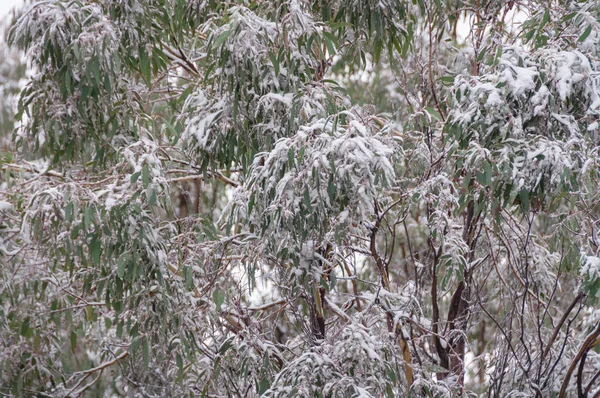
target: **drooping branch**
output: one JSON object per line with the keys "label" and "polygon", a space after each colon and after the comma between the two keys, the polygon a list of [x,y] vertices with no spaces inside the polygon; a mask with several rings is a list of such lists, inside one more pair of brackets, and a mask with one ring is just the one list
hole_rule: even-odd
{"label": "drooping branch", "polygon": [[573,359],[567,371],[560,390],[559,394],[559,398],[566,398],[566,391],[570,381],[572,374],[580,360],[582,360],[587,354],[587,352],[600,343],[600,322],[594,330],[590,333]]}
{"label": "drooping branch", "polygon": [[[402,326],[401,324],[394,325],[394,316],[391,311],[387,311],[387,317],[388,331],[395,333],[405,364],[405,375],[409,388],[413,385],[414,379],[414,373],[412,367],[412,357],[409,346],[403,333]],[[383,259],[378,253],[376,241],[377,233],[381,225],[381,221],[379,215],[371,228],[370,243],[370,251],[377,265],[383,288],[390,291],[389,270]],[[376,212],[378,212],[379,207],[376,201],[375,206]]]}

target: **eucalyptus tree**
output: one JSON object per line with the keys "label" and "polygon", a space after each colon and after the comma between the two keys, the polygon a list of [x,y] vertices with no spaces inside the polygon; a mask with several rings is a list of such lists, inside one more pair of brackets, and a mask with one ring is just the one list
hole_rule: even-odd
{"label": "eucalyptus tree", "polygon": [[292,0],[249,1],[177,0],[35,0],[25,6],[10,25],[9,42],[25,54],[32,74],[20,95],[16,126],[0,159],[3,171],[0,189],[0,377],[3,394],[18,396],[197,396],[334,397],[515,395],[534,396],[586,396],[600,393],[600,312],[595,309],[600,283],[598,168],[600,4],[594,1]]}

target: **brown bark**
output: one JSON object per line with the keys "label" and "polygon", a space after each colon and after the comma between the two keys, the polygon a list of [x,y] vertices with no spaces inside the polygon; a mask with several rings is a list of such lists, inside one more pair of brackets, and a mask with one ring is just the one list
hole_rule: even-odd
{"label": "brown bark", "polygon": [[[409,389],[414,382],[414,374],[412,368],[412,357],[409,346],[403,335],[402,330],[400,325],[396,325],[394,331],[394,321],[393,314],[388,311],[387,316],[387,321],[388,331],[395,333],[405,364],[405,375]],[[370,248],[371,253],[376,263],[381,279],[382,286],[387,290],[390,291],[389,268],[385,262],[378,253],[376,243],[376,235],[380,225],[380,220],[378,219],[375,223],[371,231]]]}

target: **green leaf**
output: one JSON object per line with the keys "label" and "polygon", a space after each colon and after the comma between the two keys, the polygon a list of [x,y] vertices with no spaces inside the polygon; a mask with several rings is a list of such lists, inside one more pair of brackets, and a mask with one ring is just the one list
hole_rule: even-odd
{"label": "green leaf", "polygon": [[74,351],[77,347],[77,335],[75,331],[71,331],[70,336],[70,341],[71,349]]}
{"label": "green leaf", "polygon": [[132,353],[137,355],[137,351],[141,343],[141,339],[136,337],[137,338],[133,338],[132,343],[131,341],[130,349]]}
{"label": "green leaf", "polygon": [[525,212],[528,212],[530,208],[530,202],[529,191],[526,189],[522,189],[519,193],[519,197],[521,204],[522,207]]}
{"label": "green leaf", "polygon": [[85,85],[83,85],[81,89],[80,102],[81,103],[85,103],[91,91],[91,89],[89,86]]}
{"label": "green leaf", "polygon": [[126,267],[128,261],[128,257],[126,254],[122,254],[119,259],[118,261],[117,268],[117,274],[120,279],[123,279],[125,271],[125,267]]}
{"label": "green leaf", "polygon": [[97,265],[100,263],[101,249],[101,244],[100,240],[95,237],[91,240],[89,248],[91,257],[94,264]]}
{"label": "green leaf", "polygon": [[30,318],[28,317],[26,317],[23,321],[21,325],[21,329],[20,332],[21,336],[26,337],[26,338],[30,336],[32,332],[30,325]]}
{"label": "green leaf", "polygon": [[329,198],[332,203],[335,199],[336,191],[336,185],[331,179],[328,184],[328,188],[327,189]]}
{"label": "green leaf", "polygon": [[71,202],[69,202],[66,207],[65,210],[65,215],[64,220],[67,222],[71,222],[73,218],[73,203]]}
{"label": "green leaf", "polygon": [[132,184],[135,184],[140,176],[141,174],[140,172],[136,172],[132,174],[130,180]]}
{"label": "green leaf", "polygon": [[325,289],[325,291],[329,292],[330,291],[330,287],[329,285],[324,278],[320,278],[319,281],[320,285]]}
{"label": "green leaf", "polygon": [[301,164],[303,160],[305,153],[305,147],[301,147],[299,151],[298,150],[297,160],[298,164]]}
{"label": "green leaf", "polygon": [[426,110],[428,113],[436,119],[439,120],[441,120],[441,116],[437,110],[432,107],[427,107]]}
{"label": "green leaf", "polygon": [[340,46],[338,41],[336,37],[332,34],[330,32],[324,31],[323,34],[326,39],[327,40],[331,41],[332,44],[334,44],[336,49],[339,49]]}
{"label": "green leaf", "polygon": [[295,155],[295,151],[293,147],[290,147],[288,151],[288,166],[289,168],[293,168],[294,166]]}
{"label": "green leaf", "polygon": [[574,18],[577,14],[578,13],[575,12],[568,14],[562,17],[561,20],[563,22],[569,21],[570,20]]}
{"label": "green leaf", "polygon": [[220,355],[224,355],[233,345],[232,342],[233,338],[229,338],[219,347],[219,351],[218,349]]}
{"label": "green leaf", "polygon": [[142,167],[142,184],[144,188],[147,188],[149,184],[150,178],[149,168],[147,164]]}
{"label": "green leaf", "polygon": [[88,322],[92,322],[94,319],[94,307],[92,306],[87,306],[86,309],[86,318]]}
{"label": "green leaf", "polygon": [[143,363],[145,368],[148,368],[149,362],[149,344],[147,338],[143,338],[142,349]]}
{"label": "green leaf", "polygon": [[269,52],[269,57],[274,68],[275,75],[278,76],[279,76],[280,70],[279,62],[278,62],[276,54],[272,53],[274,52]]}
{"label": "green leaf", "polygon": [[543,16],[539,29],[543,28],[549,21],[550,19],[550,13],[548,9],[546,9]]}
{"label": "green leaf", "polygon": [[330,275],[330,289],[333,290],[334,290],[337,284],[337,278],[334,271]]}
{"label": "green leaf", "polygon": [[183,273],[185,285],[186,289],[189,291],[193,289],[194,285],[193,277],[192,268],[184,265],[183,269]]}
{"label": "green leaf", "polygon": [[261,395],[263,394],[269,389],[270,385],[268,379],[264,378],[262,378],[261,382],[260,380],[258,391],[259,395]]}
{"label": "green leaf", "polygon": [[447,86],[453,85],[454,83],[455,78],[452,76],[442,76],[440,79],[443,84]]}
{"label": "green leaf", "polygon": [[179,133],[175,127],[167,118],[163,117],[162,120],[166,129],[166,130],[169,134],[169,136],[173,138],[177,138],[179,137]]}
{"label": "green leaf", "polygon": [[213,292],[213,300],[216,306],[217,311],[221,311],[221,308],[225,298],[223,291],[222,291],[218,288],[216,288]]}
{"label": "green leaf", "polygon": [[157,202],[157,196],[155,190],[151,188],[148,188],[147,193],[148,201],[148,205],[150,206],[154,206]]}
{"label": "green leaf", "polygon": [[135,323],[129,332],[129,335],[133,338],[134,338],[138,337],[139,333],[139,324],[140,323],[136,322]]}
{"label": "green leaf", "polygon": [[231,29],[221,33],[214,42],[211,47],[212,49],[216,48],[220,46],[230,37],[233,32],[234,29]]}
{"label": "green leaf", "polygon": [[304,192],[303,197],[304,205],[307,210],[311,210],[312,208],[311,204],[311,200],[308,186],[306,186]]}
{"label": "green leaf", "polygon": [[176,362],[178,370],[178,379],[180,382],[183,381],[183,359],[179,353],[177,353],[176,356]]}
{"label": "green leaf", "polygon": [[477,61],[480,62],[483,60],[487,52],[487,49],[485,48],[480,51],[480,52],[477,56]]}
{"label": "green leaf", "polygon": [[525,35],[525,41],[527,42],[532,39],[536,32],[535,30],[529,30]]}
{"label": "green leaf", "polygon": [[93,220],[94,220],[93,213],[93,208],[88,206],[89,207],[86,207],[84,214],[84,224],[86,231],[89,231],[91,225]]}
{"label": "green leaf", "polygon": [[118,338],[122,338],[123,334],[124,325],[124,321],[122,319],[117,325],[117,327],[116,334]]}
{"label": "green leaf", "polygon": [[152,80],[152,75],[150,59],[146,51],[142,49],[141,51],[140,49],[140,68],[142,75],[143,79],[144,78],[148,84],[150,84]]}
{"label": "green leaf", "polygon": [[588,26],[582,34],[583,35],[579,36],[578,41],[581,42],[585,41],[591,33],[592,29],[592,25]]}

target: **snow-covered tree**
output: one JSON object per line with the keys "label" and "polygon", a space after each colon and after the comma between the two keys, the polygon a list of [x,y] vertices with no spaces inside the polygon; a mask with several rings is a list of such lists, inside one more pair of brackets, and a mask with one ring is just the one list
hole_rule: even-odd
{"label": "snow-covered tree", "polygon": [[[7,33],[9,47],[1,51],[13,60],[0,69],[0,394],[15,396],[395,397],[400,396],[597,396],[600,392],[600,310],[596,309],[600,292],[600,4],[595,1],[395,0],[33,0],[17,13]],[[22,59],[28,60],[26,84]]]}

